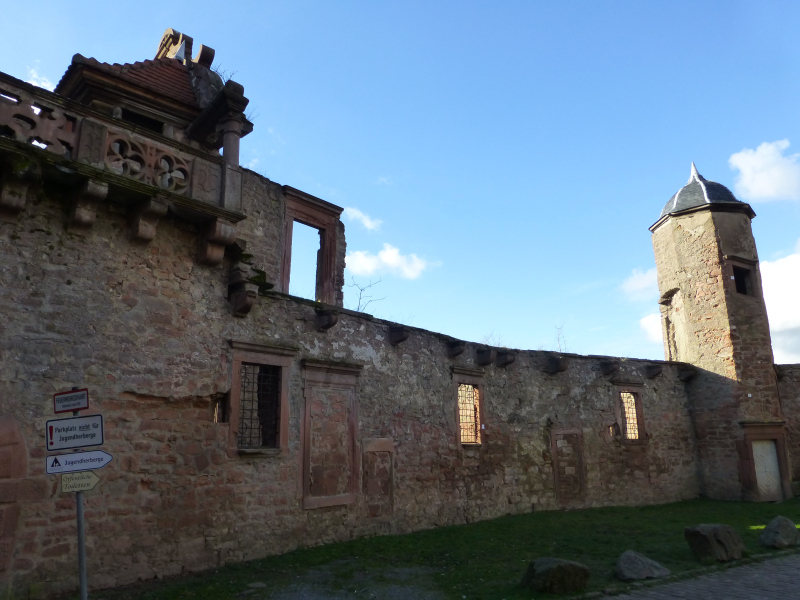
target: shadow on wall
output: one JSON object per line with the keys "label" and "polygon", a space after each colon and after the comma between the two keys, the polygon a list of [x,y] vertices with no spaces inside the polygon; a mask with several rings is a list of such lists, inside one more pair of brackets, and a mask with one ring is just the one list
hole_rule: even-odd
{"label": "shadow on wall", "polygon": [[0,418],[0,581],[3,581],[5,575],[10,571],[16,535],[20,514],[20,502],[32,500],[24,489],[31,480],[24,480],[27,474],[27,451],[17,423],[13,416],[7,415]]}

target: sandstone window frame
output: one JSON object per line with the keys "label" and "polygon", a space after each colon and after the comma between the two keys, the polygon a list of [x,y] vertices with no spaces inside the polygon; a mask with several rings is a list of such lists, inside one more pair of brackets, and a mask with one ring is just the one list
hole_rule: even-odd
{"label": "sandstone window frame", "polygon": [[[639,384],[624,384],[615,386],[615,413],[619,430],[619,442],[626,445],[643,445],[647,443],[648,437],[647,428],[645,422],[643,404],[642,397],[643,399],[644,386]],[[627,438],[628,425],[626,415],[626,411],[622,395],[624,393],[632,394],[634,398],[637,432],[637,438]]]}
{"label": "sandstone window frame", "polygon": [[[451,398],[453,399],[453,410],[455,418],[455,434],[458,445],[462,448],[480,448],[486,443],[486,420],[485,416],[486,398],[486,389],[483,370],[463,368],[454,366],[452,370],[453,390]],[[461,385],[469,385],[478,390],[478,410],[479,428],[476,442],[463,442],[462,435],[461,417],[459,403],[459,390]]]}
{"label": "sandstone window frame", "polygon": [[[358,447],[359,427],[357,385],[362,365],[347,363],[334,363],[305,359],[302,361],[304,409],[300,435],[302,446],[302,462],[300,488],[303,510],[354,504],[358,499],[361,465]],[[311,430],[312,404],[317,389],[343,391],[349,394],[348,436],[346,449],[351,465],[348,482],[347,490],[344,494],[317,496],[311,494]]]}
{"label": "sandstone window frame", "polygon": [[283,186],[285,206],[280,281],[280,291],[288,295],[291,275],[292,238],[295,221],[316,229],[320,235],[320,247],[317,254],[315,296],[313,300],[332,305],[336,305],[336,264],[338,237],[337,229],[343,209],[316,197],[289,186]]}
{"label": "sandstone window frame", "polygon": [[[233,349],[231,383],[230,393],[226,415],[229,429],[228,444],[228,456],[232,458],[237,457],[279,457],[288,453],[290,407],[289,406],[290,369],[297,349],[268,346],[230,340],[230,344]],[[240,373],[243,364],[253,364],[280,368],[279,417],[277,443],[277,447],[239,448],[239,433],[242,385]]]}
{"label": "sandstone window frame", "polygon": [[[746,297],[758,299],[762,299],[762,291],[758,261],[756,261],[737,256],[729,255],[724,255],[725,263],[723,269],[724,279],[726,287],[733,297]],[[742,292],[737,288],[743,284],[747,292]],[[737,281],[741,283],[737,287]]]}

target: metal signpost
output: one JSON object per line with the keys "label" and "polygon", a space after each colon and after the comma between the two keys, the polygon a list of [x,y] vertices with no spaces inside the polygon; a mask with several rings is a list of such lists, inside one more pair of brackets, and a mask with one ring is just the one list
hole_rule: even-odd
{"label": "metal signpost", "polygon": [[[62,474],[61,488],[62,492],[76,492],[80,590],[80,600],[88,600],[88,585],[86,567],[84,512],[83,492],[93,489],[100,480],[92,471],[103,467],[112,460],[112,455],[100,450],[53,455],[46,457],[46,473],[51,474]],[[89,390],[74,388],[70,391],[54,394],[53,400],[55,414],[72,412],[73,417],[69,418],[49,420],[46,424],[46,443],[47,451],[53,451],[102,445],[104,441],[103,420],[101,415],[79,417],[79,411],[89,409]]]}

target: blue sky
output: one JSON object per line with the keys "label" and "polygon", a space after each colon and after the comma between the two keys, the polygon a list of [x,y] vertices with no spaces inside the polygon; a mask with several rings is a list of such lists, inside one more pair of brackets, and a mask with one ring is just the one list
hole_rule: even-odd
{"label": "blue sky", "polygon": [[[800,160],[800,46],[796,33],[800,4],[788,2],[302,2],[281,2],[139,2],[125,7],[93,2],[38,2],[35,12],[19,3],[5,7],[0,42],[0,70],[26,80],[55,84],[76,52],[108,62],[132,62],[153,57],[164,29],[171,27],[216,50],[215,65],[234,74],[249,96],[255,131],[243,141],[241,162],[280,184],[288,184],[347,208],[348,275],[363,285],[380,279],[369,313],[466,339],[522,348],[557,349],[557,327],[569,352],[663,359],[662,345],[648,328],[657,309],[649,228],[670,196],[687,181],[691,160],[706,178],[724,183],[759,214],[754,223],[778,360],[800,362],[800,313],[794,305],[800,290]],[[313,257],[299,250],[292,283],[313,282]],[[355,307],[354,288],[346,288],[346,303]]]}

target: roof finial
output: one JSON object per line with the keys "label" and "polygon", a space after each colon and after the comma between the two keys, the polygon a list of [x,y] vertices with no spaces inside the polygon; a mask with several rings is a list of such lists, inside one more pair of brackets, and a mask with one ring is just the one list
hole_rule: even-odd
{"label": "roof finial", "polygon": [[702,177],[698,172],[694,163],[693,161],[691,164],[691,170],[689,179],[687,182],[687,184],[692,182],[693,179],[698,181],[702,179]]}

